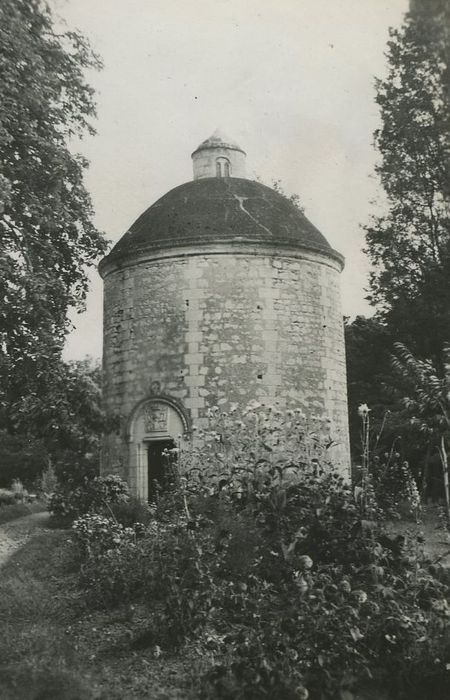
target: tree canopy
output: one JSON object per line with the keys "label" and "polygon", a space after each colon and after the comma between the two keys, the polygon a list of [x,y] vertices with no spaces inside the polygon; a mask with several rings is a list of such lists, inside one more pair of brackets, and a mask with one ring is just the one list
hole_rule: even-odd
{"label": "tree canopy", "polygon": [[53,465],[59,477],[81,479],[88,473],[94,473],[98,468],[101,432],[116,426],[111,420],[107,420],[101,405],[101,369],[100,362],[87,358],[66,363],[60,360],[53,362],[52,371],[38,372],[33,376],[28,394],[12,405],[5,420],[5,428],[0,430],[0,486],[7,486],[15,477],[30,485],[46,467]]}
{"label": "tree canopy", "polygon": [[377,171],[387,199],[387,214],[374,218],[366,230],[367,251],[374,266],[370,281],[370,298],[379,316],[392,328],[396,329],[397,339],[408,344],[423,357],[436,357],[450,336],[450,4],[445,0],[425,3],[415,0],[401,30],[391,30],[387,54],[389,72],[386,79],[377,81],[377,102],[381,110],[382,126],[375,134],[375,144],[381,156]]}
{"label": "tree canopy", "polygon": [[[362,401],[373,407],[374,425],[381,425],[386,411],[390,411],[385,437],[387,441],[401,434],[406,456],[420,453],[419,436],[413,437],[410,416],[405,414],[398,374],[392,366],[395,342],[404,343],[417,358],[431,362],[440,377],[444,372],[443,350],[450,339],[450,3],[446,0],[414,0],[401,28],[391,30],[387,50],[388,73],[385,79],[376,81],[376,101],[380,108],[381,126],[375,133],[375,144],[380,156],[376,171],[384,192],[383,214],[374,216],[366,229],[366,250],[372,264],[369,299],[376,309],[373,319],[358,318],[346,328],[350,408],[351,418],[355,417],[358,403]],[[352,443],[354,454],[358,451],[359,430],[357,421],[351,420]]]}
{"label": "tree canopy", "polygon": [[95,115],[93,91],[84,78],[85,70],[100,67],[100,63],[80,33],[58,30],[48,8],[41,0],[2,0],[0,7],[0,294],[2,301],[0,315],[0,395],[3,419],[10,406],[29,397],[35,390],[34,384],[45,381],[45,373],[51,372],[54,361],[59,359],[68,325],[67,314],[69,307],[82,308],[88,284],[87,270],[105,250],[106,241],[93,225],[91,200],[83,184],[83,174],[87,164],[84,158],[73,153],[71,146],[85,134],[94,132],[90,121]]}

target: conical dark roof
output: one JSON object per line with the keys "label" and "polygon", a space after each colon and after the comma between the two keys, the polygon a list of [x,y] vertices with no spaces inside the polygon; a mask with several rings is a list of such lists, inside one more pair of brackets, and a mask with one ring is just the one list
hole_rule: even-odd
{"label": "conical dark roof", "polygon": [[321,252],[343,264],[343,257],[331,248],[326,239],[298,208],[285,197],[272,189],[258,182],[239,178],[205,178],[188,182],[168,192],[142,214],[114,247],[100,265],[100,271],[107,262],[118,262],[136,254],[186,246],[202,246],[214,243],[247,244],[266,244],[275,248],[283,246]]}

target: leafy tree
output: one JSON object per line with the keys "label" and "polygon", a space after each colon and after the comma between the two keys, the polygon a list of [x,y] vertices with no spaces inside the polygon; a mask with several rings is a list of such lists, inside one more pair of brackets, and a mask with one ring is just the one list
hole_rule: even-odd
{"label": "leafy tree", "polygon": [[397,339],[406,343],[421,356],[437,359],[445,343],[450,337],[450,59],[450,4],[445,0],[435,0],[431,3],[415,0],[401,30],[392,30],[387,53],[389,71],[386,79],[377,81],[377,102],[381,110],[382,126],[375,134],[375,143],[382,157],[377,169],[387,200],[387,214],[374,218],[366,230],[367,251],[374,266],[370,281],[371,291],[370,299],[377,308],[378,315],[396,335]]}
{"label": "leafy tree", "polygon": [[382,127],[375,132],[375,144],[381,156],[376,170],[385,193],[385,213],[374,217],[366,230],[367,251],[373,265],[370,281],[370,300],[377,310],[374,319],[357,319],[346,329],[352,442],[354,449],[357,429],[356,407],[361,401],[373,408],[374,425],[377,430],[383,415],[389,410],[380,446],[387,451],[394,440],[403,457],[415,465],[415,471],[430,458],[430,442],[404,409],[401,398],[412,391],[411,381],[407,388],[390,361],[396,340],[411,348],[413,358],[430,360],[440,381],[444,378],[443,348],[450,339],[450,45],[450,3],[446,0],[413,0],[401,29],[391,30],[387,53],[388,71],[386,79],[377,81],[377,102],[381,110]]}
{"label": "leafy tree", "polygon": [[351,452],[355,459],[361,459],[361,423],[357,408],[362,404],[370,404],[372,423],[376,432],[380,432],[386,412],[391,402],[391,398],[385,388],[385,378],[390,369],[390,362],[392,343],[392,338],[385,325],[375,317],[369,318],[362,316],[357,316],[351,324],[346,318],[344,324],[346,348],[348,397]]}
{"label": "leafy tree", "polygon": [[437,451],[441,462],[446,502],[447,518],[450,524],[450,499],[448,467],[448,446],[450,435],[450,347],[445,348],[444,355],[446,361],[444,374],[442,378],[431,361],[417,359],[402,343],[396,343],[396,354],[393,360],[393,366],[398,378],[397,387],[402,396],[402,402],[407,419],[422,433],[426,442]]}
{"label": "leafy tree", "polygon": [[83,173],[87,164],[84,158],[71,152],[69,144],[87,133],[94,133],[89,121],[95,114],[92,89],[84,80],[85,69],[99,67],[99,61],[81,35],[72,31],[57,32],[49,8],[40,0],[2,0],[0,8],[0,296],[2,303],[0,314],[0,424],[11,426],[10,412],[20,413],[28,398],[32,401],[60,363],[61,350],[68,327],[67,312],[70,306],[82,308],[88,284],[86,271],[105,249],[106,241],[92,224],[92,204],[83,183]]}
{"label": "leafy tree", "polygon": [[44,440],[49,453],[56,453],[62,450],[69,450],[82,453],[90,452],[97,440],[95,434],[101,430],[103,423],[103,412],[101,408],[101,371],[99,363],[88,358],[80,361],[64,362],[55,363],[51,375],[42,374],[42,380],[51,383],[44,386],[37,387],[37,391],[26,396],[21,403],[15,405],[10,417],[13,430],[20,432],[28,432],[33,438]]}
{"label": "leafy tree", "polygon": [[48,457],[45,447],[42,443],[26,436],[20,435],[13,435],[4,430],[0,430],[0,488],[5,487],[10,487],[14,479],[19,479],[29,489],[39,477],[48,465]]}
{"label": "leafy tree", "polygon": [[[39,475],[43,468],[53,464],[59,477],[80,480],[87,473],[95,473],[98,469],[100,435],[107,427],[112,428],[106,420],[101,404],[101,369],[99,363],[88,358],[84,360],[65,363],[61,361],[53,362],[52,371],[44,371],[36,374],[33,390],[12,406],[8,416],[7,426],[9,435],[4,435],[3,445],[0,449],[0,482],[10,482],[14,476],[27,481]],[[35,459],[31,458],[34,449]]]}
{"label": "leafy tree", "polygon": [[[378,485],[380,475],[385,475],[390,479],[395,473],[399,477],[395,483],[401,486],[403,466],[406,462],[411,466],[413,474],[418,481],[423,477],[424,460],[429,464],[432,456],[426,448],[423,436],[404,409],[402,401],[404,387],[392,365],[395,335],[377,317],[367,318],[359,315],[352,323],[345,323],[350,438],[351,452],[354,466],[353,473],[354,483],[359,483],[363,474],[362,467],[366,467]],[[367,404],[370,409],[370,431],[364,434],[360,408]],[[423,490],[427,486],[422,478]],[[401,495],[399,489],[395,496]]]}

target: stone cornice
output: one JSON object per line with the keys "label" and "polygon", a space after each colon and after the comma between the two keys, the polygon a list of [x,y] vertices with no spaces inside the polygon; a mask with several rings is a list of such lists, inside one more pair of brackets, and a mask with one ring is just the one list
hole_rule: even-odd
{"label": "stone cornice", "polygon": [[98,267],[100,276],[104,279],[111,273],[141,264],[179,258],[186,258],[195,256],[218,255],[261,256],[279,258],[290,258],[294,260],[305,260],[325,265],[339,272],[344,269],[345,259],[341,254],[332,249],[326,251],[307,247],[283,245],[272,246],[265,243],[249,243],[238,241],[233,242],[209,243],[191,245],[187,244],[170,247],[163,247],[130,252],[125,255],[107,256],[101,260]]}

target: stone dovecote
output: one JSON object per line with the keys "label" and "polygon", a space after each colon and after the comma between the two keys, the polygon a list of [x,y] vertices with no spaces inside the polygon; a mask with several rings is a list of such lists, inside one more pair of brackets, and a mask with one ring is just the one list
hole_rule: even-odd
{"label": "stone dovecote", "polygon": [[171,190],[142,214],[99,266],[104,282],[104,397],[107,412],[120,416],[120,430],[104,438],[103,469],[125,477],[136,495],[147,499],[157,447],[165,448],[179,434],[190,430],[192,424],[206,425],[208,408],[236,403],[243,407],[254,398],[287,407],[299,407],[309,416],[329,417],[335,441],[334,459],[346,475],[349,468],[348,426],[343,328],[339,284],[343,259],[295,205],[277,192],[245,177],[245,152],[217,132],[193,153],[194,180]]}

